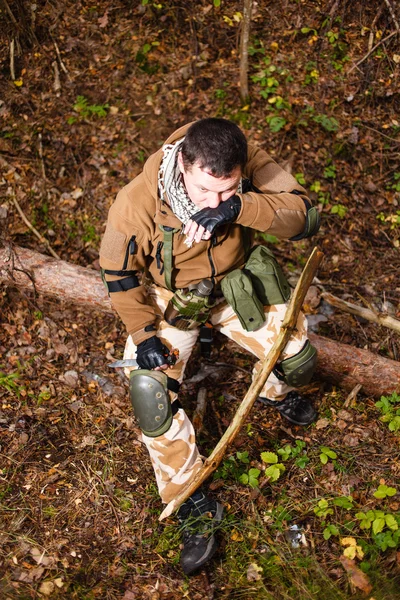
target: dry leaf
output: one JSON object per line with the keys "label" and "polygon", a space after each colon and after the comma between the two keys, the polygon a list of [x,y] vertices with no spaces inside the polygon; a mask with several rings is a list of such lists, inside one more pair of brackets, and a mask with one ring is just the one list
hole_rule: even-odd
{"label": "dry leaf", "polygon": [[261,579],[263,569],[255,563],[251,563],[248,568],[247,571],[247,579],[249,582],[253,581],[257,581]]}
{"label": "dry leaf", "polygon": [[237,542],[243,541],[243,535],[238,532],[238,531],[234,529],[232,532],[231,536],[231,540]]}
{"label": "dry leaf", "polygon": [[321,418],[316,422],[315,427],[317,429],[322,429],[328,426],[329,426],[330,422],[329,419],[325,418]]}
{"label": "dry leaf", "polygon": [[366,574],[361,571],[355,564],[354,561],[344,556],[340,556],[340,561],[348,574],[351,582],[353,585],[367,594],[371,593],[372,587]]}
{"label": "dry leaf", "polygon": [[41,584],[38,591],[44,595],[49,596],[53,592],[55,587],[53,582],[49,581],[46,581]]}

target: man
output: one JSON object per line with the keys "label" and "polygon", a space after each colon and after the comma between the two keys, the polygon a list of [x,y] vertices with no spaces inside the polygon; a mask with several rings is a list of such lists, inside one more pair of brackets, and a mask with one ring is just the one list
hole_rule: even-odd
{"label": "man", "polygon": [[[113,305],[126,325],[128,336],[124,359],[136,359],[139,369],[129,369],[131,402],[152,461],[162,502],[168,504],[201,467],[202,461],[196,445],[193,427],[178,400],[179,386],[201,325],[206,321],[260,359],[255,372],[279,333],[290,291],[281,271],[268,250],[261,245],[252,249],[255,230],[287,239],[299,239],[313,235],[319,228],[318,212],[311,206],[304,189],[262,150],[247,144],[245,136],[235,124],[224,119],[207,118],[181,128],[170,136],[162,148],[148,159],[141,174],[121,190],[111,208],[100,252],[101,265]],[[315,367],[316,352],[306,339],[306,319],[300,314],[297,326],[276,367],[264,387],[260,400],[276,409],[293,424],[306,425],[313,421],[316,413],[310,403],[294,391],[295,387],[308,383]],[[217,548],[213,529],[222,517],[223,507],[200,489],[180,507],[178,514],[184,533],[181,561],[184,572],[189,574],[209,560]],[[208,522],[200,519],[204,514],[210,517]]]}

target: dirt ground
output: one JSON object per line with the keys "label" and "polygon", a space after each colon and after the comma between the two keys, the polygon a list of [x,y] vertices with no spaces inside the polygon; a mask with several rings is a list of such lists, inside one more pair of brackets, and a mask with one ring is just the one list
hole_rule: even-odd
{"label": "dirt ground", "polygon": [[[322,227],[315,239],[291,243],[259,235],[273,249],[291,282],[295,281],[315,244],[326,254],[314,290],[318,296],[304,305],[313,332],[399,361],[399,334],[332,308],[319,298],[322,291],[400,319],[399,34],[400,11],[393,3],[336,1],[255,2],[249,53],[250,102],[241,104],[238,85],[241,2],[124,1],[26,2],[1,3],[0,158],[0,240],[3,246],[28,247],[98,271],[98,250],[110,206],[118,190],[140,172],[145,160],[175,128],[203,116],[220,116],[237,121],[247,136],[297,177],[321,212]],[[274,598],[279,599],[400,598],[399,431],[390,430],[376,399],[360,394],[346,403],[347,393],[318,379],[306,390],[320,412],[317,424],[305,429],[290,427],[268,408],[257,406],[210,486],[226,507],[228,518],[221,534],[221,549],[208,567],[188,580],[179,568],[179,541],[174,516],[159,524],[160,505],[150,463],[131,412],[125,379],[106,365],[123,354],[125,328],[115,315],[85,310],[0,283],[2,323],[0,330],[0,583],[1,598],[148,599]],[[200,385],[207,389],[208,407],[199,443],[204,456],[212,451],[249,387],[254,358],[217,335],[208,372],[197,382],[202,362],[196,349],[183,386],[182,403],[192,416]],[[286,472],[273,484],[259,453],[271,450],[284,459],[287,444]],[[296,551],[286,536],[290,523],[300,525],[305,540]],[[242,476],[252,468],[259,471],[257,486],[246,485]],[[373,496],[380,485],[396,491]],[[372,511],[369,527],[358,515]],[[324,465],[321,447],[333,452]],[[392,418],[398,405],[392,396]]]}

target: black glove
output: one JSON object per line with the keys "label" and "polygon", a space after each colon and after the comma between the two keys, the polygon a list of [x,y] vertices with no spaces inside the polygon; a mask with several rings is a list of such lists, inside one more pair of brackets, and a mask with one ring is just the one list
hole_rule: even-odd
{"label": "black glove", "polygon": [[228,223],[233,223],[237,218],[240,212],[242,204],[241,198],[235,195],[225,201],[221,202],[217,208],[206,208],[201,210],[190,218],[191,220],[203,227],[212,234],[214,233],[215,229]]}
{"label": "black glove", "polygon": [[137,360],[138,366],[142,369],[154,369],[168,363],[169,350],[156,335],[152,337],[147,339],[137,345]]}

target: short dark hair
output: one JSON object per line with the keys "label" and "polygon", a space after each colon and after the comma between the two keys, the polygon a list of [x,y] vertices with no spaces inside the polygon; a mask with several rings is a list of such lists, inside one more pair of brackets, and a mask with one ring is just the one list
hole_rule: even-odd
{"label": "short dark hair", "polygon": [[187,132],[181,148],[183,163],[187,171],[196,163],[200,168],[208,170],[214,177],[229,177],[238,165],[243,170],[247,161],[247,140],[240,128],[234,123],[228,120],[220,118],[204,118],[192,124]]}

